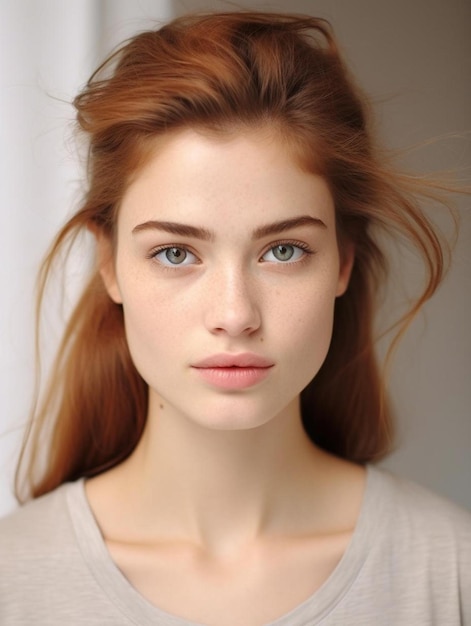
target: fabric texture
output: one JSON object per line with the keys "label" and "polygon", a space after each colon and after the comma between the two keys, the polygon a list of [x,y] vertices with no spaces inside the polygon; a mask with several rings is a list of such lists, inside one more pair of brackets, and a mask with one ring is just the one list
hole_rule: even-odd
{"label": "fabric texture", "polygon": [[[471,514],[416,485],[370,466],[362,509],[351,541],[340,563],[322,587],[303,603],[267,626],[388,626],[471,625]],[[0,521],[0,625],[5,626],[83,626],[161,626],[196,626],[156,608],[133,588],[112,561],[85,496],[84,481],[80,480],[62,486],[50,494],[31,502]]]}

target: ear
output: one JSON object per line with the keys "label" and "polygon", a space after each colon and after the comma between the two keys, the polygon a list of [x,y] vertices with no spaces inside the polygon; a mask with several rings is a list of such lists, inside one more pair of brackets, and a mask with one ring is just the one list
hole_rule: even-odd
{"label": "ear", "polygon": [[94,235],[96,239],[97,259],[97,266],[106,289],[111,299],[117,304],[121,304],[122,300],[115,269],[115,261],[113,253],[113,248],[109,236],[105,235],[102,231],[95,231]]}
{"label": "ear", "polygon": [[339,276],[336,296],[342,296],[346,291],[348,287],[350,278],[354,263],[355,257],[355,248],[353,243],[347,241],[341,243],[340,256],[340,263]]}

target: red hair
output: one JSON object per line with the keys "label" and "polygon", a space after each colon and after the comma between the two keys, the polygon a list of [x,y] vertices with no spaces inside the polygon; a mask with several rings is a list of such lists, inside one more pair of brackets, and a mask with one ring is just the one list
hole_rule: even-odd
{"label": "red hair", "polygon": [[[213,133],[225,133],[265,126],[277,133],[303,168],[323,175],[329,183],[335,202],[340,245],[347,240],[354,243],[356,255],[349,288],[336,304],[332,344],[323,367],[302,394],[302,420],[307,433],[315,443],[341,457],[362,463],[380,458],[388,451],[392,438],[391,416],[374,350],[373,324],[376,290],[387,264],[374,235],[380,229],[408,240],[423,257],[427,273],[425,289],[401,323],[406,324],[439,285],[443,270],[443,246],[414,197],[422,189],[409,178],[396,173],[380,160],[371,135],[367,105],[346,70],[328,24],[323,20],[295,15],[244,12],[182,17],[160,28],[136,35],[97,70],[75,101],[78,124],[89,140],[89,187],[82,206],[59,233],[41,270],[40,301],[52,266],[67,243],[87,228],[113,239],[117,213],[126,188],[155,149],[157,137],[189,126]],[[33,444],[27,473],[31,495],[38,496],[66,481],[97,473],[127,457],[140,439],[147,415],[147,388],[133,364],[126,344],[121,306],[110,301],[98,273],[94,273],[69,320],[45,396],[33,419],[39,425],[28,432]],[[53,426],[46,465],[39,474],[35,473],[39,435],[49,419]]]}

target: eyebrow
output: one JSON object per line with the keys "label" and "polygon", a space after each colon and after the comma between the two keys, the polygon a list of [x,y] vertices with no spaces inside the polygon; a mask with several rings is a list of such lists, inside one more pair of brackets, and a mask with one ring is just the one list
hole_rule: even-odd
{"label": "eyebrow", "polygon": [[259,239],[271,235],[275,235],[294,228],[302,226],[312,226],[324,228],[328,228],[326,225],[321,219],[306,215],[301,216],[265,225],[258,228],[254,231],[253,236],[254,239]]}
{"label": "eyebrow", "polygon": [[151,220],[138,225],[132,229],[132,233],[135,233],[148,230],[159,230],[181,236],[206,240],[211,240],[215,237],[212,232],[204,228],[197,227],[180,223],[165,221],[161,221]]}
{"label": "eyebrow", "polygon": [[[214,233],[207,229],[175,222],[151,220],[138,225],[133,228],[132,234],[148,230],[159,230],[180,236],[194,238],[209,241],[214,240]],[[256,240],[267,236],[279,234],[297,227],[304,226],[311,226],[327,228],[325,223],[321,219],[306,215],[296,217],[276,222],[258,227],[254,230],[252,238]]]}

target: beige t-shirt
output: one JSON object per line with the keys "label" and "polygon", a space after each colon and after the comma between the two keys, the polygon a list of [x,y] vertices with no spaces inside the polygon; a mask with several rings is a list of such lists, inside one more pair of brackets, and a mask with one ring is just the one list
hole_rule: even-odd
{"label": "beige t-shirt", "polygon": [[[426,626],[471,625],[471,514],[415,485],[369,466],[366,491],[360,515],[350,544],[340,563],[324,585],[302,604],[273,622],[269,626]],[[83,480],[62,486],[52,493],[32,502],[0,521],[0,625],[5,626],[157,626],[196,626],[152,605],[133,588],[112,561],[86,499]]]}

